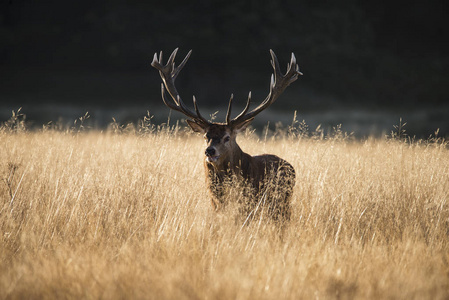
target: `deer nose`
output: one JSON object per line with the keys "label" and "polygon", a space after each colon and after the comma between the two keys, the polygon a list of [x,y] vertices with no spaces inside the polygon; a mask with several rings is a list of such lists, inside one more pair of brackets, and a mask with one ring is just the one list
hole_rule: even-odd
{"label": "deer nose", "polygon": [[205,155],[208,156],[214,156],[216,151],[215,152],[215,148],[211,147],[208,147],[205,152]]}

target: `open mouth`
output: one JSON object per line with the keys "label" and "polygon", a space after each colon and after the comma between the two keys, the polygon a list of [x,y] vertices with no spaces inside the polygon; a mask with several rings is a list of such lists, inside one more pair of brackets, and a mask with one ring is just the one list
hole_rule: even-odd
{"label": "open mouth", "polygon": [[217,156],[206,156],[206,161],[210,163],[216,162],[219,158],[218,154]]}

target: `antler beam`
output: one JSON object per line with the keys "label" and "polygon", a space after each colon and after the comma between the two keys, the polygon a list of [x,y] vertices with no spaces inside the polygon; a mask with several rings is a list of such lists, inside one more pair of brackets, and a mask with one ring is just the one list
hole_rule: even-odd
{"label": "antler beam", "polygon": [[[278,60],[274,52],[270,50],[271,58],[272,56],[271,64],[274,70],[274,71],[271,77],[270,90],[269,94],[266,98],[261,104],[247,114],[251,101],[251,92],[249,94],[246,106],[242,112],[238,116],[231,120],[230,120],[229,112],[227,117],[227,125],[236,125],[244,122],[248,120],[253,118],[261,112],[270,106],[283,92],[292,82],[296,81],[299,75],[304,75],[299,71],[299,67],[296,62],[296,59],[293,53],[292,53],[290,62],[287,67],[287,71],[284,76],[280,70],[280,69]],[[231,110],[229,107],[228,112]]]}
{"label": "antler beam", "polygon": [[[158,59],[156,52],[151,65],[158,70],[162,79],[163,83],[161,87],[162,98],[165,105],[171,109],[178,111],[190,118],[195,122],[199,124],[206,125],[210,124],[200,113],[197,105],[195,97],[193,97],[193,101],[195,112],[194,112],[187,107],[182,100],[177,90],[175,85],[175,81],[178,75],[182,69],[184,67],[192,52],[191,49],[178,67],[175,67],[175,62],[174,62],[178,49],[177,47],[172,53],[164,66],[162,56],[162,51],[161,51]],[[174,103],[171,102],[166,99],[165,87],[172,98]]]}
{"label": "antler beam", "polygon": [[[196,123],[205,127],[213,124],[205,119],[200,113],[198,107],[195,97],[193,99],[194,111],[188,108],[182,100],[175,86],[175,81],[180,72],[190,57],[192,50],[190,50],[179,66],[175,67],[175,58],[179,48],[176,48],[170,56],[166,64],[163,64],[162,55],[162,51],[160,52],[159,59],[156,52],[151,64],[154,68],[158,69],[163,82],[161,85],[162,98],[165,105],[171,109],[178,111],[190,118]],[[230,97],[225,124],[233,126],[243,123],[253,118],[276,101],[276,100],[291,83],[297,80],[299,75],[303,75],[299,70],[294,54],[292,53],[290,62],[287,66],[287,71],[284,75],[280,70],[279,62],[274,52],[270,49],[271,59],[271,64],[274,71],[271,77],[270,91],[267,97],[255,108],[252,111],[248,112],[251,102],[251,92],[249,93],[247,103],[243,111],[235,118],[231,119],[233,95]],[[173,101],[169,101],[166,97],[165,89],[168,91]]]}

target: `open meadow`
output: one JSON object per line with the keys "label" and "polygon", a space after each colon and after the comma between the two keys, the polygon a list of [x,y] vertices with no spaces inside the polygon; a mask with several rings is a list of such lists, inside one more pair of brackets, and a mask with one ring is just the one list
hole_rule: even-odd
{"label": "open meadow", "polygon": [[180,128],[162,128],[140,133],[133,129],[114,127],[110,130],[75,132],[51,129],[37,131],[15,130],[0,130],[0,299],[449,299],[449,149],[443,140],[406,141],[398,134],[395,138],[352,140],[337,130],[334,135],[307,134],[295,131],[265,135],[248,131],[237,138],[242,149],[249,154],[272,153],[284,158],[295,167],[297,175],[292,204],[292,218],[281,233],[269,219],[262,217],[242,227],[232,207],[216,214],[211,208],[203,166],[204,140]]}

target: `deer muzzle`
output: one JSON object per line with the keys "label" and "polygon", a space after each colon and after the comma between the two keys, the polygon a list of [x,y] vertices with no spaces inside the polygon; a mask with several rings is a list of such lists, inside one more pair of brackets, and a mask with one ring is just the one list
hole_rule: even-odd
{"label": "deer muzzle", "polygon": [[213,147],[208,147],[205,152],[206,157],[206,161],[210,163],[216,162],[219,158],[219,154],[218,156],[216,149]]}

